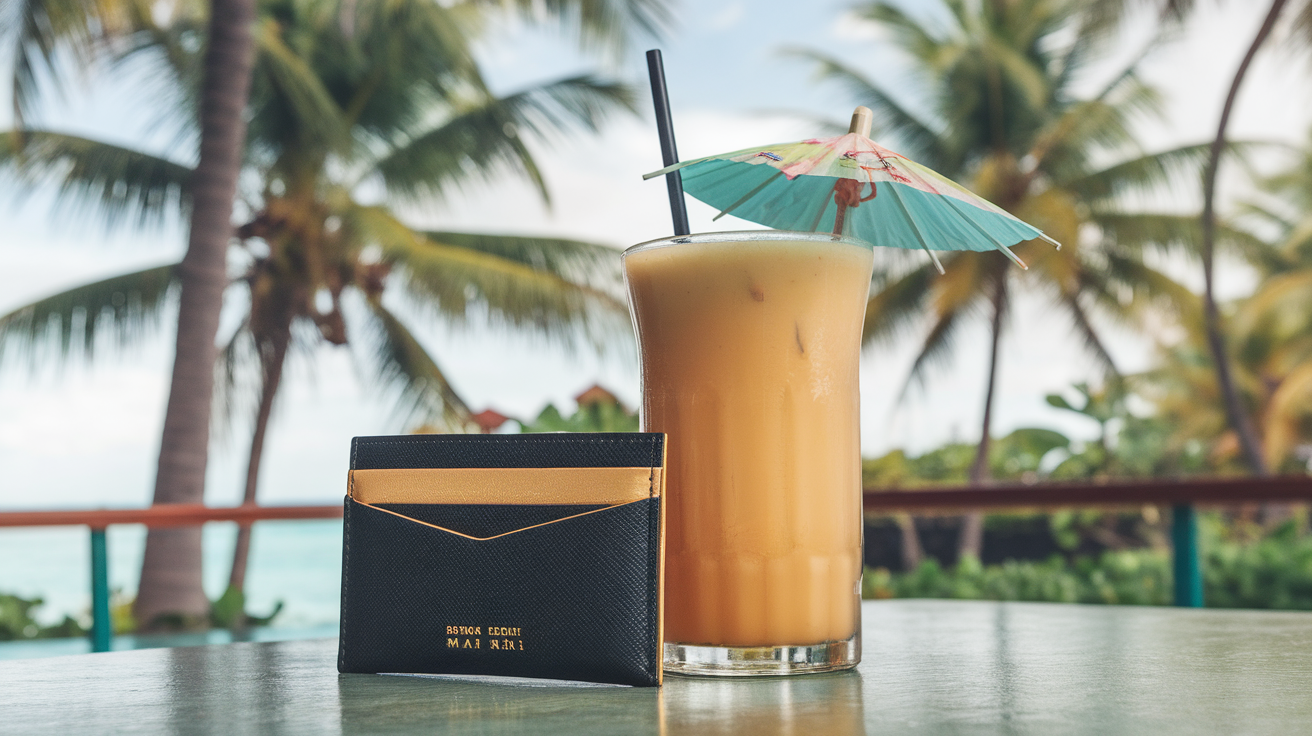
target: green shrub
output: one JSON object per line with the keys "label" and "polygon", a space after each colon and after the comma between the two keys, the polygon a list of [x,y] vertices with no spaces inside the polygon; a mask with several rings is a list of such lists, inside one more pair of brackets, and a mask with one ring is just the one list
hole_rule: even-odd
{"label": "green shrub", "polygon": [[46,627],[40,626],[31,615],[32,610],[44,604],[42,598],[25,599],[15,595],[0,593],[0,641],[6,641],[41,638],[81,636],[86,634],[86,630],[73,618],[66,616],[60,623]]}
{"label": "green shrub", "polygon": [[[864,598],[937,598],[1150,605],[1169,605],[1173,597],[1169,551],[1145,549],[1106,552],[1098,556],[1067,559],[1057,555],[1045,561],[1011,561],[998,565],[982,566],[972,557],[947,570],[931,559],[910,573],[892,573],[884,569],[867,569],[863,584]],[[1220,538],[1216,530],[1203,529],[1204,598],[1208,607],[1312,610],[1312,536],[1300,535],[1292,522],[1264,539],[1248,543]]]}
{"label": "green shrub", "polygon": [[1254,543],[1221,542],[1208,545],[1203,550],[1205,598],[1207,606],[1231,608],[1258,608],[1312,610],[1312,536],[1299,535],[1295,524],[1291,521],[1271,535]]}

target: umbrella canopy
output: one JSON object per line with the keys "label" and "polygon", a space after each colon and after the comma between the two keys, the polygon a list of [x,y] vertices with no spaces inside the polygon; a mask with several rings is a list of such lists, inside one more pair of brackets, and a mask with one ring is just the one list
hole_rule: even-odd
{"label": "umbrella canopy", "polygon": [[1026,266],[1008,247],[1036,237],[1061,247],[1041,231],[928,168],[875,143],[869,137],[870,111],[862,107],[853,116],[852,131],[843,136],[758,147],[682,162],[643,176],[648,179],[682,169],[684,191],[721,210],[716,219],[727,214],[778,229],[827,232],[855,237],[880,246],[926,250],[942,273],[943,269],[933,250],[1001,251],[1019,265]]}

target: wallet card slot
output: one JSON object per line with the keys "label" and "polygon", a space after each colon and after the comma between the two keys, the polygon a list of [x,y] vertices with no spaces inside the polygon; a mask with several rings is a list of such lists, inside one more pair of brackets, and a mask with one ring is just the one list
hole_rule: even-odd
{"label": "wallet card slot", "polygon": [[485,539],[533,526],[566,518],[607,507],[603,505],[558,505],[454,504],[376,504],[377,508],[394,512],[411,519],[454,531],[476,538]]}
{"label": "wallet card slot", "polygon": [[614,505],[659,496],[661,485],[661,467],[584,467],[580,468],[498,468],[354,469],[349,472],[348,486],[350,498],[365,504],[473,504]]}
{"label": "wallet card slot", "polygon": [[660,499],[652,498],[597,510],[538,526],[530,533],[505,535],[492,542],[478,542],[348,499],[345,508],[342,611],[338,666],[339,672],[373,673],[382,672],[465,674],[550,678],[647,686],[660,683],[661,649],[659,622]]}
{"label": "wallet card slot", "polygon": [[486,536],[477,536],[426,521],[389,508],[390,505],[377,505],[355,501],[359,505],[379,511],[405,520],[420,525],[475,541],[488,541],[530,530],[557,524],[601,512],[634,504],[648,499],[645,498],[618,504],[604,505],[593,505],[582,511],[578,511],[569,515],[526,525],[506,531]]}

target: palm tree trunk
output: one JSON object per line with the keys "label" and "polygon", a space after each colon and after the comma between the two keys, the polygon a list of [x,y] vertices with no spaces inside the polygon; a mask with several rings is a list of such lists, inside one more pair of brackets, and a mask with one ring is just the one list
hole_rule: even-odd
{"label": "palm tree trunk", "polygon": [[1248,415],[1239,398],[1232,374],[1219,312],[1215,301],[1213,283],[1213,270],[1215,243],[1215,194],[1220,158],[1225,145],[1227,127],[1239,89],[1254,57],[1271,32],[1277,19],[1287,0],[1273,0],[1265,19],[1236,72],[1225,101],[1204,176],[1204,200],[1202,218],[1202,259],[1204,274],[1204,317],[1208,346],[1212,356],[1229,423],[1238,435],[1247,462],[1255,475],[1266,476],[1269,472],[1259,439]]}
{"label": "palm tree trunk", "polygon": [[[280,383],[290,338],[290,327],[277,333],[271,341],[267,361],[263,361],[261,395],[249,453],[243,504],[256,504],[259,473],[267,428],[274,402]],[[228,587],[243,593],[249,555],[251,524],[240,524],[238,531]]]}
{"label": "palm tree trunk", "polygon": [[[213,0],[204,62],[200,106],[200,157],[191,181],[192,214],[188,250],[177,271],[181,289],[174,367],[160,450],[153,503],[203,503],[218,325],[226,281],[226,253],[231,231],[231,216],[245,133],[244,111],[248,95],[253,57],[252,28],[255,18],[254,0]],[[153,529],[148,534],[134,614],[145,630],[159,627],[161,616],[175,619],[174,624],[197,625],[204,623],[210,609],[201,578],[201,528]]]}
{"label": "palm tree trunk", "polygon": [[[981,434],[976,456],[970,470],[969,481],[972,486],[982,486],[989,479],[989,452],[991,441],[991,418],[995,393],[1001,334],[1007,306],[1007,275],[1005,271],[998,271],[996,279],[993,298],[993,314],[991,326],[990,359]],[[959,540],[959,557],[972,554],[977,560],[981,557],[983,542],[983,512],[973,510],[964,517]]]}
{"label": "palm tree trunk", "polygon": [[923,558],[923,549],[915,523],[915,518],[908,514],[900,514],[895,518],[901,533],[901,554],[904,571],[910,572],[919,568]]}

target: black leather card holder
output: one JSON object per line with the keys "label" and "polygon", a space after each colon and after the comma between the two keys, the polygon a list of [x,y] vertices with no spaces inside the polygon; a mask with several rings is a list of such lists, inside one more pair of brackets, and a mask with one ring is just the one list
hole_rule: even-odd
{"label": "black leather card holder", "polygon": [[574,680],[651,687],[661,682],[662,498],[665,435],[653,433],[554,433],[518,435],[423,435],[354,438],[345,509],[339,671],[345,673],[411,673],[489,675]]}

